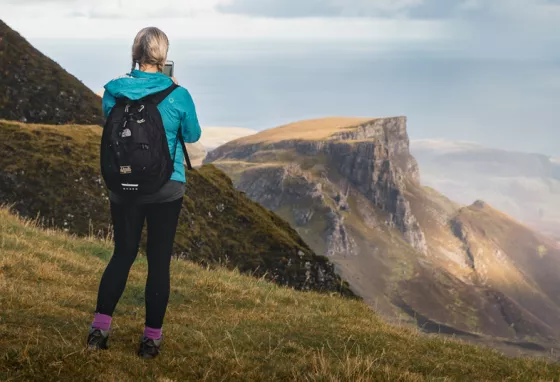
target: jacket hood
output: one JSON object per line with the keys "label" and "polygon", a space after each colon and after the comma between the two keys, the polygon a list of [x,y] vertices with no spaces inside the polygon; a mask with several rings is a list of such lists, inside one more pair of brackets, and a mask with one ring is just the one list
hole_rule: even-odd
{"label": "jacket hood", "polygon": [[125,97],[131,100],[137,100],[154,93],[162,91],[166,89],[173,84],[172,79],[162,73],[148,73],[137,70],[133,70],[132,72],[118,78],[112,80],[103,87],[115,98]]}

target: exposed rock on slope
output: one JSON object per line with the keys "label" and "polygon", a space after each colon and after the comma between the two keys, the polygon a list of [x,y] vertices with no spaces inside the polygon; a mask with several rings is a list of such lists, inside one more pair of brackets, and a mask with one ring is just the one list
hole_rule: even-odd
{"label": "exposed rock on slope", "polygon": [[[343,177],[377,207],[388,214],[388,221],[402,232],[406,241],[424,254],[427,250],[424,235],[411,211],[409,203],[402,194],[405,180],[418,183],[419,177],[417,164],[409,153],[405,117],[400,118],[372,120],[363,122],[355,128],[333,133],[324,140],[304,140],[297,137],[246,146],[240,150],[230,148],[236,146],[235,141],[231,145],[227,144],[211,152],[205,161],[210,162],[225,158],[228,154],[234,159],[248,159],[253,153],[274,150],[294,151],[296,155],[311,157],[325,156],[328,162]],[[345,210],[345,206],[340,204],[341,195],[335,195],[334,199],[335,203],[324,203],[324,208],[330,208],[330,237],[335,238],[327,252],[331,254],[339,252],[335,247],[345,250],[345,235],[339,223],[341,216],[339,212]],[[295,177],[310,184],[309,195],[321,195],[313,190],[322,183],[313,185],[313,180],[305,175],[303,170],[295,164],[276,172],[276,181],[266,180],[265,184],[272,185],[273,189],[288,177]],[[274,209],[282,202],[278,199],[271,205],[271,193],[262,192],[262,181],[252,186],[245,185],[240,189],[247,189],[251,197]],[[254,176],[246,176],[239,181],[244,184]],[[259,139],[262,134],[258,134],[249,138]],[[256,170],[266,173],[268,168]],[[297,129],[296,125],[286,127]],[[297,199],[302,196],[294,195]],[[337,124],[338,120],[331,123]]]}
{"label": "exposed rock on slope", "polygon": [[553,334],[559,324],[558,309],[560,302],[560,284],[558,276],[560,272],[560,252],[552,240],[530,230],[481,201],[477,201],[473,205],[461,209],[453,219],[452,224],[458,236],[463,242],[471,260],[478,283],[500,291],[491,297],[502,301],[502,314],[517,334],[530,335],[536,332],[542,336]]}
{"label": "exposed rock on slope", "polygon": [[[273,129],[233,141],[210,152],[206,159],[230,174],[236,186],[254,200],[273,210],[294,225],[305,240],[316,252],[327,255],[336,263],[338,271],[367,302],[381,312],[393,314],[401,309],[417,318],[424,317],[426,322],[441,323],[446,332],[475,332],[514,339],[546,342],[559,339],[560,333],[560,302],[549,298],[552,285],[558,286],[542,267],[529,274],[530,263],[514,260],[513,248],[507,244],[510,235],[521,235],[513,230],[501,236],[496,234],[512,219],[490,214],[488,223],[500,227],[496,233],[478,237],[472,242],[465,230],[484,230],[482,221],[474,220],[468,224],[462,222],[467,211],[435,191],[420,185],[418,165],[410,154],[405,117],[377,119],[356,119],[334,118],[301,122]],[[550,264],[560,265],[560,254],[543,241],[544,251],[550,255]],[[507,264],[502,273],[487,271],[490,264]],[[530,251],[531,244],[518,249],[528,258],[536,254],[536,248]],[[535,235],[528,228],[517,225],[525,235]],[[542,277],[550,280],[544,286]]]}
{"label": "exposed rock on slope", "polygon": [[[179,256],[205,264],[220,264],[302,290],[338,291],[346,295],[352,295],[346,284],[334,272],[332,263],[325,257],[316,255],[292,228],[284,220],[250,200],[234,189],[230,179],[213,166],[205,166],[199,170],[188,173],[188,193],[185,200],[177,235],[175,251]],[[98,153],[101,130],[98,126],[43,126],[0,121],[0,204],[7,203],[24,216],[34,217],[39,214],[47,221],[70,232],[84,235],[106,231],[109,225],[108,201],[100,174]]]}
{"label": "exposed rock on slope", "polygon": [[0,20],[0,118],[28,122],[37,122],[51,124],[76,123],[91,124],[103,124],[100,99],[91,90],[49,58],[37,50],[22,37]]}

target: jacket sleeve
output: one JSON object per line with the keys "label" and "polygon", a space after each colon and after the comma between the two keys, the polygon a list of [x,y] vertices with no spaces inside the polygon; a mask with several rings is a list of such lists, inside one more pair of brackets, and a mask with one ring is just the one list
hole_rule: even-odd
{"label": "jacket sleeve", "polygon": [[181,118],[181,124],[182,134],[183,138],[186,143],[192,143],[196,142],[200,139],[201,135],[201,130],[198,119],[194,102],[190,94],[186,89],[182,88],[184,89],[183,96],[183,107],[184,107]]}
{"label": "jacket sleeve", "polygon": [[102,107],[105,118],[107,118],[109,115],[113,107],[115,106],[116,102],[115,98],[107,91],[105,91],[103,96],[102,103]]}

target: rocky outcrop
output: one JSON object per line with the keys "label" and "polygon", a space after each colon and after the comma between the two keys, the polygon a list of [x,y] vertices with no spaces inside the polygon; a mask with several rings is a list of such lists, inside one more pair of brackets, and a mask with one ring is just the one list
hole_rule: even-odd
{"label": "rocky outcrop", "polygon": [[327,248],[326,255],[331,256],[338,255],[347,256],[356,255],[356,245],[354,240],[348,231],[344,223],[344,217],[340,215],[337,211],[331,210],[328,215],[328,229],[329,233],[327,237]]}
{"label": "rocky outcrop", "polygon": [[[323,140],[293,140],[287,139],[272,143],[263,142],[244,145],[238,142],[227,144],[208,154],[206,162],[218,161],[223,158],[258,162],[257,152],[261,154],[266,151],[291,150],[301,157],[325,157],[328,167],[335,170],[379,209],[388,215],[387,224],[401,231],[405,240],[414,248],[425,255],[428,251],[425,236],[412,212],[410,205],[404,196],[407,183],[419,184],[419,172],[417,163],[410,153],[405,117],[398,117],[372,120],[354,128],[344,129]],[[248,193],[250,197],[274,211],[282,205],[294,205],[294,199],[322,194],[316,190],[323,184],[300,169],[285,167],[273,169],[268,167],[257,170],[250,170],[243,172],[238,187]],[[338,205],[334,208],[330,208],[328,225],[330,229],[327,235],[330,244],[326,254],[339,253],[352,248],[351,238],[346,237],[343,227],[343,220],[338,211],[346,207]],[[299,212],[295,222],[301,224],[309,220],[312,212],[308,210]],[[284,186],[287,178],[291,179],[290,187]],[[285,198],[291,198],[290,204],[286,202]]]}
{"label": "rocky outcrop", "polygon": [[355,254],[356,250],[354,241],[348,233],[344,223],[344,218],[341,213],[349,208],[342,197],[323,186],[322,182],[314,178],[309,172],[302,170],[298,164],[292,164],[285,166],[272,168],[268,166],[252,169],[244,172],[240,178],[237,187],[245,192],[249,198],[274,211],[288,205],[296,228],[308,225],[315,216],[324,226],[324,236],[326,243],[325,255],[329,256],[338,255],[346,256]]}
{"label": "rocky outcrop", "polygon": [[[389,145],[382,141],[374,140],[368,140],[360,142],[334,142],[330,143],[328,152],[329,162],[333,166],[378,208],[389,214],[388,224],[400,230],[403,234],[406,241],[422,253],[427,253],[427,247],[424,235],[416,219],[413,214],[409,203],[404,196],[407,181],[418,182],[418,171],[415,161],[408,153],[400,151],[392,154]],[[391,145],[399,147],[399,144],[391,143]]]}

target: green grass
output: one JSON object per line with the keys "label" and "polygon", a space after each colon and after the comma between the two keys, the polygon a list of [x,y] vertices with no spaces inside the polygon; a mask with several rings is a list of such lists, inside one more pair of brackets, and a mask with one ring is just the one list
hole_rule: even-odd
{"label": "green grass", "polygon": [[312,292],[299,292],[223,269],[207,270],[191,262],[173,261],[171,298],[164,328],[166,337],[163,356],[150,362],[139,359],[134,354],[143,324],[143,287],[146,276],[146,263],[142,256],[133,267],[125,293],[116,311],[110,351],[91,353],[84,350],[84,341],[94,308],[98,283],[111,252],[110,243],[90,238],[79,239],[60,232],[39,229],[33,222],[19,220],[3,208],[0,215],[0,381],[36,380],[101,381],[112,380],[127,381],[146,380],[167,381],[208,380],[249,381],[253,380],[382,381],[515,381],[558,380],[560,366],[537,360],[507,358],[494,351],[444,339],[423,336],[412,330],[389,326],[384,323],[361,302]]}

